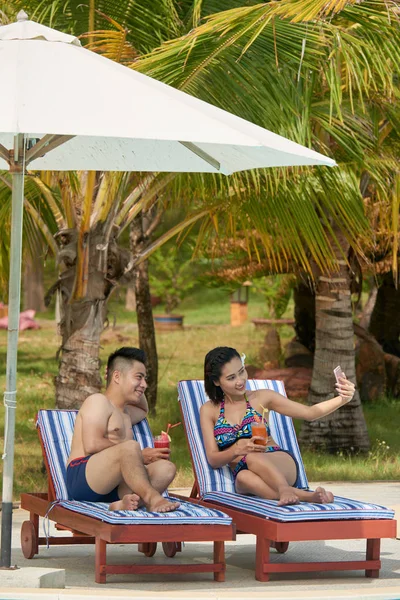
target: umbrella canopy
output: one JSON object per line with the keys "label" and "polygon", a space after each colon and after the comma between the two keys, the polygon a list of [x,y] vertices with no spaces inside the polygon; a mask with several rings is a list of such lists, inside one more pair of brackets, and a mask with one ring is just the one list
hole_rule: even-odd
{"label": "umbrella canopy", "polygon": [[1,563],[4,568],[11,565],[11,540],[17,356],[20,291],[24,173],[28,165],[35,170],[167,171],[178,172],[207,172],[229,174],[240,170],[275,166],[320,165],[335,166],[333,160],[197,99],[82,48],[78,39],[27,20],[27,15],[21,10],[17,23],[0,27],[0,80],[2,84],[0,99],[0,169],[9,169],[13,176],[9,309],[5,404],[6,408],[2,514]]}
{"label": "umbrella canopy", "polygon": [[[0,144],[7,149],[12,148],[14,135],[22,133],[32,139],[29,146],[51,134],[64,143],[48,153],[42,145],[27,152],[26,160],[32,170],[83,170],[209,172],[229,174],[241,170],[264,167],[300,165],[335,165],[333,160],[229,113],[83,48],[78,39],[25,19],[22,15],[18,23],[0,27],[0,80],[7,93],[0,96]],[[0,157],[0,169],[9,168],[3,151]]]}

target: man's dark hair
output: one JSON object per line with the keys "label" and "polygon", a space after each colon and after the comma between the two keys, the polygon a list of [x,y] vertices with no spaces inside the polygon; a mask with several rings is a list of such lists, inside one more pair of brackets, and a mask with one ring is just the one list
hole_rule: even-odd
{"label": "man's dark hair", "polygon": [[133,362],[139,362],[145,364],[147,359],[144,351],[140,349],[133,347],[122,347],[117,350],[109,356],[107,363],[107,386],[111,383],[112,375],[114,371],[119,370],[124,370],[132,365]]}

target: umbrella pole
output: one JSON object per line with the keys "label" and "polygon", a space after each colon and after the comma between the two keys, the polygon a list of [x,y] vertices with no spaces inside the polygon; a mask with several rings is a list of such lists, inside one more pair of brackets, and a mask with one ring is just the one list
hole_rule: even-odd
{"label": "umbrella pole", "polygon": [[2,515],[1,540],[1,566],[9,568],[11,564],[12,509],[13,493],[13,472],[16,402],[17,349],[18,345],[21,281],[22,226],[23,219],[24,177],[22,162],[22,156],[18,156],[18,148],[17,146],[15,160],[10,169],[12,176],[12,214],[11,237],[10,264],[8,327],[6,381],[6,390],[4,394],[5,416],[3,470]]}

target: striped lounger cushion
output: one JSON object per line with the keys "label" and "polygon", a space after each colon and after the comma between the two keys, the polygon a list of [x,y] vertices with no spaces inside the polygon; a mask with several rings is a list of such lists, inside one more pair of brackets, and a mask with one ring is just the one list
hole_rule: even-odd
{"label": "striped lounger cushion", "polygon": [[[145,510],[129,511],[109,511],[107,503],[93,502],[81,502],[69,500],[66,485],[66,465],[69,454],[77,411],[40,410],[38,414],[37,425],[40,429],[45,453],[47,458],[55,490],[58,505],[75,512],[89,516],[111,524],[153,524],[157,525],[164,524],[191,524],[230,525],[232,520],[221,511],[208,509],[188,502],[182,502],[178,510],[167,513],[151,513]],[[134,438],[140,443],[142,448],[153,447],[153,438],[146,419],[133,427]]]}
{"label": "striped lounger cushion", "polygon": [[[303,502],[296,505],[278,506],[276,501],[263,499],[253,496],[240,495],[235,492],[233,476],[228,465],[218,469],[211,468],[208,463],[205,452],[200,424],[200,408],[208,399],[205,393],[203,380],[180,381],[178,391],[185,423],[201,498],[208,501],[245,512],[277,521],[288,522],[308,520],[357,519],[393,519],[394,511],[378,505],[337,497],[334,503],[326,504],[318,504]],[[288,450],[296,457],[299,467],[298,488],[309,489],[308,483],[295,432],[291,418],[269,411],[269,422],[272,436],[281,448]],[[283,382],[267,380],[249,380],[247,386],[249,390],[270,389],[286,395]]]}

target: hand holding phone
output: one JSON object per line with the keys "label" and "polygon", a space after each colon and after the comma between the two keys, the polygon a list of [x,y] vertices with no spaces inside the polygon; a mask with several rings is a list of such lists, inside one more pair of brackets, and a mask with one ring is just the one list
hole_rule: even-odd
{"label": "hand holding phone", "polygon": [[[334,369],[334,373],[336,380],[335,388],[337,392],[342,398],[346,403],[351,401],[354,395],[355,391],[355,386],[352,382],[347,379],[340,366],[338,366]],[[344,382],[340,382],[340,378],[344,378]]]}
{"label": "hand holding phone", "polygon": [[337,383],[340,383],[339,378],[343,377],[344,375],[342,370],[340,366],[338,366],[333,370],[336,380]]}

